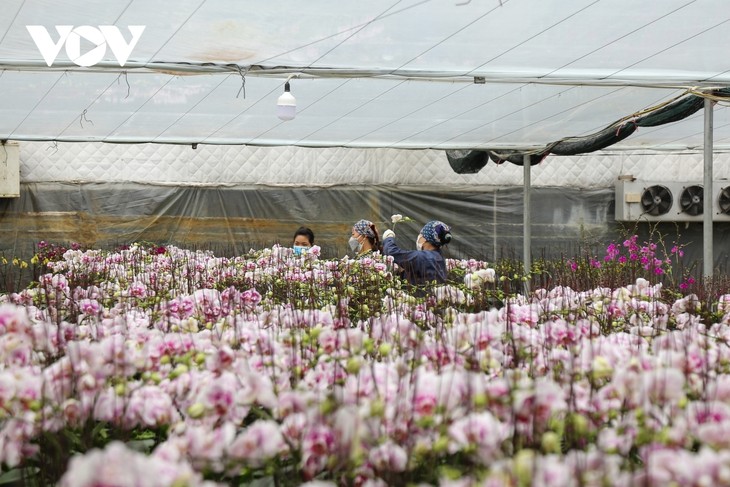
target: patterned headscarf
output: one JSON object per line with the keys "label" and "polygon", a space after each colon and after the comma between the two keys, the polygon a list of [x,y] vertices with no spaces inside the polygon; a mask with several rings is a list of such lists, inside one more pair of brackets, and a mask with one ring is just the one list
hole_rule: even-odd
{"label": "patterned headscarf", "polygon": [[445,234],[450,233],[450,227],[441,221],[430,221],[425,224],[420,233],[421,233],[426,241],[437,247],[446,244],[450,241],[450,234],[448,239],[441,240]]}
{"label": "patterned headscarf", "polygon": [[373,224],[373,222],[363,219],[355,223],[354,226],[355,231],[361,235],[371,238],[375,238],[376,236],[371,227]]}

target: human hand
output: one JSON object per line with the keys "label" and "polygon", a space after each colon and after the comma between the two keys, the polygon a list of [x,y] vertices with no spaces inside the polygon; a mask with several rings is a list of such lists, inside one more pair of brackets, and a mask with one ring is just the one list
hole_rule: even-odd
{"label": "human hand", "polygon": [[391,237],[395,238],[395,234],[393,230],[389,229],[387,229],[383,234],[383,240],[384,240]]}

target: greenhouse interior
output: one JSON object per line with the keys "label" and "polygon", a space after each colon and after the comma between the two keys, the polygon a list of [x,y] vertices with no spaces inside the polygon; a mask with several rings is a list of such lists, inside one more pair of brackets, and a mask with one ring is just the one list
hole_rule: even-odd
{"label": "greenhouse interior", "polygon": [[[0,485],[41,486],[309,486],[595,486],[730,485],[730,284],[730,61],[721,51],[730,35],[730,9],[720,0],[664,0],[661,4],[623,0],[375,0],[368,2],[193,0],[146,2],[139,0],[5,0],[0,34]],[[314,233],[304,249],[295,240],[300,226]]]}

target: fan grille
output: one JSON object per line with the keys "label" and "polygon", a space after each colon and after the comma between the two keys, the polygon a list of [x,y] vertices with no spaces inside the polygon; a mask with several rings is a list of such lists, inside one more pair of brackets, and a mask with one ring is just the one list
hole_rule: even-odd
{"label": "fan grille", "polygon": [[719,208],[721,213],[726,215],[730,214],[730,186],[722,189],[719,194],[718,203]]}
{"label": "fan grille", "polygon": [[671,191],[666,186],[660,185],[655,185],[646,188],[642,194],[641,199],[641,205],[644,213],[649,215],[656,216],[663,215],[669,212],[673,202]]}
{"label": "fan grille", "polygon": [[693,185],[684,188],[680,197],[680,207],[682,212],[692,216],[703,214],[703,203],[704,189],[702,185]]}

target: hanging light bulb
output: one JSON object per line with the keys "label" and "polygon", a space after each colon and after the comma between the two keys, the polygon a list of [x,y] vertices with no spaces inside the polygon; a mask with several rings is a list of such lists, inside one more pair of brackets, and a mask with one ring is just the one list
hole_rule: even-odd
{"label": "hanging light bulb", "polygon": [[278,98],[277,105],[277,115],[281,120],[288,121],[294,119],[296,115],[296,99],[290,92],[290,83],[287,81],[284,88],[284,93]]}

